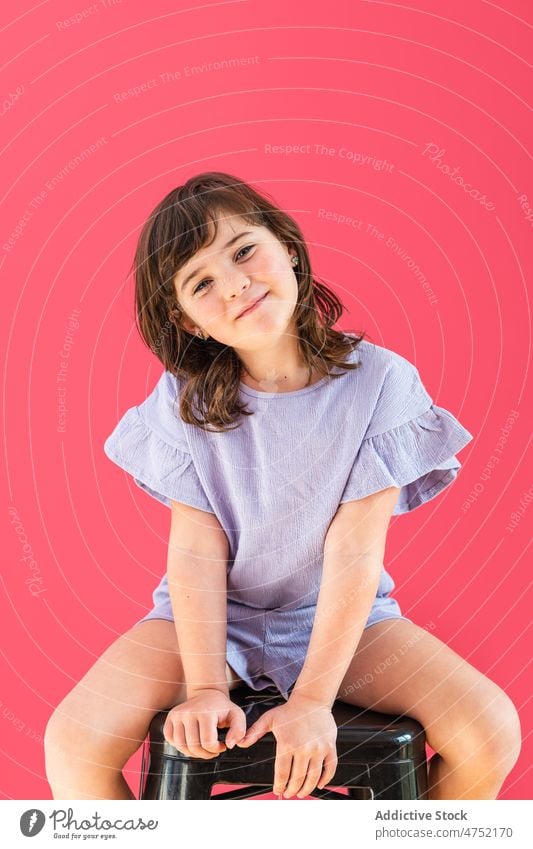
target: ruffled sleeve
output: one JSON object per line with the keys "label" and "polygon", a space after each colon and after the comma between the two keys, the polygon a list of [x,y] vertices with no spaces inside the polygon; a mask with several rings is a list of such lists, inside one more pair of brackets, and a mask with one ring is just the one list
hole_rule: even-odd
{"label": "ruffled sleeve", "polygon": [[170,373],[165,372],[149,397],[140,405],[128,409],[104,443],[104,450],[107,457],[131,475],[138,486],[159,501],[169,507],[172,499],[207,512],[214,512],[197,475],[192,458],[187,448],[187,443],[177,409],[175,380]]}
{"label": "ruffled sleeve", "polygon": [[455,454],[474,438],[449,411],[434,404],[422,383],[417,369],[407,360],[394,352],[388,352],[390,356],[372,417],[352,467],[340,503],[358,499],[392,486],[402,487],[392,515],[409,512],[433,498],[454,481],[461,466]]}

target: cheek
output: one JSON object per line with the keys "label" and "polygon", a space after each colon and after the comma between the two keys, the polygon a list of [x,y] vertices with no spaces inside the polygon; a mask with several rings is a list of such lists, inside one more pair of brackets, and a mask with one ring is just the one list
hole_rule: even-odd
{"label": "cheek", "polygon": [[298,298],[298,284],[294,275],[291,270],[288,275],[287,281],[285,285],[285,289],[286,297],[290,302],[295,304]]}
{"label": "cheek", "polygon": [[270,275],[273,279],[273,283],[279,291],[283,291],[287,296],[292,292],[296,298],[297,290],[297,282],[292,267],[288,268],[284,259],[282,259],[276,262],[273,262],[269,269]]}

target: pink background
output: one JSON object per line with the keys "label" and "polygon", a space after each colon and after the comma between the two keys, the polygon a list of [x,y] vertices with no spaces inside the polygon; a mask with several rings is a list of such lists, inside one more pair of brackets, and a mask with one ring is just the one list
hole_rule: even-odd
{"label": "pink background", "polygon": [[[133,282],[127,276],[139,228],[155,204],[172,188],[201,170],[225,170],[265,191],[298,220],[309,244],[316,274],[339,294],[347,308],[339,327],[361,331],[415,363],[434,401],[454,413],[475,438],[459,455],[464,467],[450,490],[413,514],[392,519],[386,558],[403,611],[504,688],[521,713],[524,742],[521,757],[499,797],[519,800],[531,796],[528,697],[528,551],[533,491],[525,454],[532,423],[526,395],[531,346],[530,310],[526,286],[532,274],[531,227],[526,204],[533,208],[531,153],[531,6],[529,2],[350,2],[331,4],[241,1],[199,4],[152,0],[151,4],[105,3],[71,2],[25,3],[3,6],[2,206],[2,332],[5,459],[2,597],[1,798],[51,799],[44,771],[42,736],[52,710],[105,649],[151,607],[151,593],[164,571],[170,514],[105,457],[102,444],[125,409],[145,399],[163,368],[141,342],[133,324]],[[250,63],[190,73],[189,67],[249,57]],[[139,753],[129,763],[126,777],[137,794]],[[287,155],[267,150],[266,145],[309,145]],[[323,217],[322,210],[358,220],[356,227]],[[58,432],[60,389],[67,408],[63,432]],[[470,195],[452,179],[454,169],[472,186]],[[82,20],[67,27],[63,21],[78,14]]]}

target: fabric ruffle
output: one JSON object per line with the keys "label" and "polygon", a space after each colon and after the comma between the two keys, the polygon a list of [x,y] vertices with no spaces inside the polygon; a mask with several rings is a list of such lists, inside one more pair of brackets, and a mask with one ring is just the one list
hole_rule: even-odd
{"label": "fabric ruffle", "polygon": [[190,454],[169,444],[144,422],[136,406],[126,412],[103,445],[107,457],[133,476],[135,483],[154,498],[170,508],[172,499],[210,513],[214,512],[198,478]]}
{"label": "fabric ruffle", "polygon": [[397,515],[411,511],[433,498],[454,481],[461,466],[455,454],[474,438],[450,412],[433,404],[425,412],[398,426],[364,439],[351,470],[340,503],[360,499],[391,486],[402,487],[392,515]]}

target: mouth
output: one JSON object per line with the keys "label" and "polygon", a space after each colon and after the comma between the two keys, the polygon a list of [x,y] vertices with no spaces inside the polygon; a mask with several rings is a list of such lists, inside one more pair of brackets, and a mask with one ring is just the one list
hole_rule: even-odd
{"label": "mouth", "polygon": [[238,319],[249,314],[253,311],[267,298],[268,292],[253,302],[253,303],[237,316],[237,320]]}

